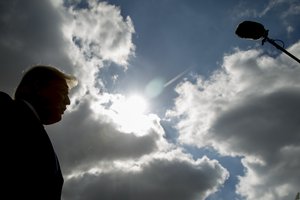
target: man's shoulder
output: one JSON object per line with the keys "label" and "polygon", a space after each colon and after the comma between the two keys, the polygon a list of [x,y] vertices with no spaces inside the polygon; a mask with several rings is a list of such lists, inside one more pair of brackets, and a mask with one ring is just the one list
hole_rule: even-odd
{"label": "man's shoulder", "polygon": [[15,100],[10,97],[7,93],[0,91],[0,109],[3,114],[8,114],[9,112],[9,115],[14,116],[15,120],[16,120],[19,118],[25,121],[28,120],[30,120],[34,114],[32,114],[32,111],[28,105],[22,100]]}
{"label": "man's shoulder", "polygon": [[12,100],[12,99],[7,93],[0,91],[0,100]]}
{"label": "man's shoulder", "polygon": [[0,91],[0,121],[1,127],[6,126],[8,126],[10,121],[11,121],[14,111],[14,105],[13,107],[14,102],[12,98],[7,94],[3,92]]}
{"label": "man's shoulder", "polygon": [[11,105],[13,102],[13,100],[7,93],[0,91],[0,105],[1,107],[5,107]]}

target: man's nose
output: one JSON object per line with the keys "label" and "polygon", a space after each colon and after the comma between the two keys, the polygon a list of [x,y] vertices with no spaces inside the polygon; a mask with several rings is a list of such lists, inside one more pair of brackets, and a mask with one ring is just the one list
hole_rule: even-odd
{"label": "man's nose", "polygon": [[68,105],[70,105],[70,99],[67,95],[65,99],[65,104]]}

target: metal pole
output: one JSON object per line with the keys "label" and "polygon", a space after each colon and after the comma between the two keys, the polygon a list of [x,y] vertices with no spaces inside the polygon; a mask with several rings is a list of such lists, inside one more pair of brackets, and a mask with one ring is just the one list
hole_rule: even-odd
{"label": "metal pole", "polygon": [[265,38],[266,40],[267,41],[273,45],[278,49],[282,51],[295,60],[299,63],[300,63],[300,60],[296,57],[287,51],[282,47],[275,42],[273,42],[275,41],[267,37]]}

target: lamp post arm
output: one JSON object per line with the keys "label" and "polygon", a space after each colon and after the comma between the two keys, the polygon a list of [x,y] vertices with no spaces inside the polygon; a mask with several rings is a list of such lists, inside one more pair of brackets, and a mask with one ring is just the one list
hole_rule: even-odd
{"label": "lamp post arm", "polygon": [[299,63],[300,63],[300,60],[292,54],[290,53],[289,52],[279,45],[273,40],[267,37],[266,36],[265,40],[270,43],[278,49],[282,51],[295,60]]}

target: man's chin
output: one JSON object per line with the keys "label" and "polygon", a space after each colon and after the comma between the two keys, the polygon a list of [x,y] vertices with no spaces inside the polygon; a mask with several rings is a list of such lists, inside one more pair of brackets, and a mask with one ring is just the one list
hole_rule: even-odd
{"label": "man's chin", "polygon": [[42,122],[44,125],[48,125],[56,123],[60,121],[61,121],[62,117],[61,115],[60,115],[56,117],[51,119],[46,120]]}

